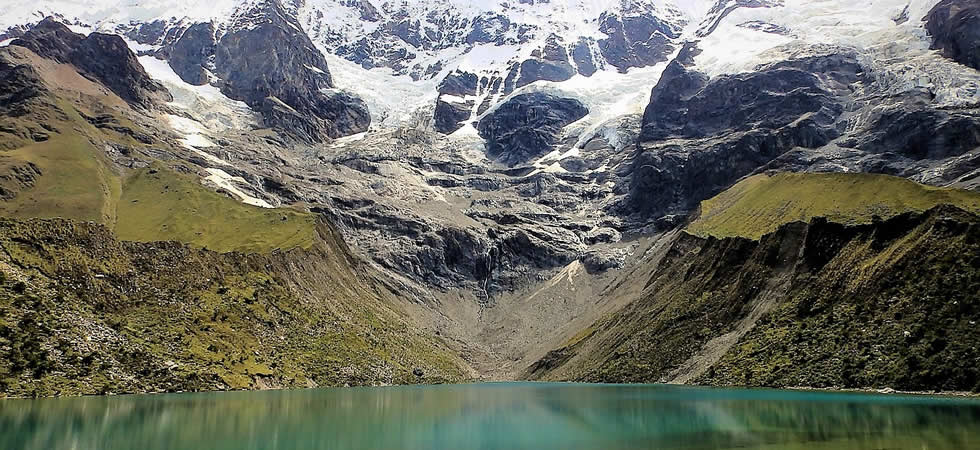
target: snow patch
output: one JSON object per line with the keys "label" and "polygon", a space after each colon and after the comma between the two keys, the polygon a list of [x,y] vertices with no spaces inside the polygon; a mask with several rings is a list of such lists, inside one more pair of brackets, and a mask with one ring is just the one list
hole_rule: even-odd
{"label": "snow patch", "polygon": [[322,70],[314,66],[306,64],[307,65],[304,65],[307,69],[320,74],[322,74],[326,73]]}
{"label": "snow patch", "polygon": [[467,99],[465,98],[448,94],[444,94],[440,96],[440,99],[448,103],[462,104],[467,102]]}
{"label": "snow patch", "polygon": [[174,98],[170,105],[181,109],[203,128],[212,133],[216,133],[231,129],[247,129],[258,125],[258,117],[244,102],[232,100],[221,93],[219,89],[211,85],[195,86],[184,82],[173,70],[168,63],[151,56],[141,56],[138,60],[150,76],[164,85]]}
{"label": "snow patch", "polygon": [[247,184],[247,181],[240,177],[235,177],[220,169],[213,168],[209,168],[205,170],[210,174],[205,180],[210,182],[238,197],[240,201],[247,204],[264,208],[273,208],[273,206],[266,201],[250,196],[233,184],[235,183]]}
{"label": "snow patch", "polygon": [[372,115],[372,126],[393,127],[410,123],[416,119],[416,112],[421,108],[435,103],[438,80],[413,81],[409,76],[395,76],[390,69],[381,69],[367,70],[356,64],[331,54],[321,47],[321,51],[327,60],[330,72],[336,85],[351,88],[365,101]]}

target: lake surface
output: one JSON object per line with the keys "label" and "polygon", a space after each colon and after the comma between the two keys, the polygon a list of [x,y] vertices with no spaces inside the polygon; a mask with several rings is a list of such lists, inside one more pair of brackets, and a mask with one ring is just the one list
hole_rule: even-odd
{"label": "lake surface", "polygon": [[650,385],[600,385],[524,383],[495,383],[463,385],[158,395],[29,400],[0,400],[0,449],[290,449],[294,448],[365,449],[512,449],[516,448],[597,449],[662,448],[695,449],[735,448],[768,449],[980,449],[980,400],[931,397],[763,390],[739,390]]}

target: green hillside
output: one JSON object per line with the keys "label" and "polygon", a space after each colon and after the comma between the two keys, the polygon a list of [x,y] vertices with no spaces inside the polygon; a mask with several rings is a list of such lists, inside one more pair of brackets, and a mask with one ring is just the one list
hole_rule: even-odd
{"label": "green hillside", "polygon": [[123,240],[143,242],[165,240],[183,242],[217,251],[264,252],[275,249],[309,248],[314,238],[314,217],[310,214],[288,209],[267,209],[244,204],[203,187],[196,179],[158,166],[142,169],[127,177],[122,186],[122,196],[117,210],[116,235]]}
{"label": "green hillside", "polygon": [[980,194],[967,191],[926,186],[901,178],[883,175],[842,173],[818,174],[781,173],[776,175],[762,174],[746,178],[728,190],[711,199],[702,202],[699,216],[687,229],[690,233],[701,236],[759,238],[787,223],[797,221],[806,222],[815,217],[824,217],[833,222],[851,225],[872,223],[875,217],[885,219],[907,212],[921,212],[941,204],[950,204],[971,212],[980,212]]}
{"label": "green hillside", "polygon": [[[621,383],[667,382],[738,386],[849,388],[882,388],[980,392],[980,337],[975,328],[980,319],[980,271],[977,264],[980,238],[980,196],[971,192],[933,188],[893,177],[849,174],[787,174],[752,176],[703,205],[701,215],[686,232],[664,237],[670,241],[645,255],[635,271],[623,273],[606,295],[613,299],[627,296],[623,308],[592,324],[527,369],[527,379]],[[638,296],[631,287],[646,286]]]}
{"label": "green hillside", "polygon": [[[144,145],[116,132],[95,128],[86,121],[76,107],[66,102],[56,102],[48,107],[58,108],[53,128],[71,131],[52,135],[48,140],[0,152],[0,175],[7,178],[1,186],[13,197],[0,201],[0,217],[24,219],[35,218],[61,218],[102,223],[112,228],[120,239],[141,242],[170,240],[223,252],[268,252],[276,249],[309,248],[315,236],[313,215],[288,208],[268,209],[247,205],[205,187],[196,176],[180,174],[163,163],[146,159],[152,167],[134,170],[115,168],[100,146],[92,142],[118,142],[137,149]],[[10,177],[12,168],[31,163],[42,173],[29,184]]]}

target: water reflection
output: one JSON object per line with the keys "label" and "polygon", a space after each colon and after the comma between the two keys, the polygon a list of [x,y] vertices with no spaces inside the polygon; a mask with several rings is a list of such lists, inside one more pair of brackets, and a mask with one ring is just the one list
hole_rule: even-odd
{"label": "water reflection", "polygon": [[63,399],[0,401],[0,449],[118,448],[162,449],[169,448],[268,449],[304,448],[463,449],[532,448],[796,448],[857,449],[880,448],[939,449],[980,448],[980,402],[975,400],[752,390],[731,390],[657,386],[603,386],[544,384],[483,384],[453,386],[335,389],[276,392],[227,393]]}

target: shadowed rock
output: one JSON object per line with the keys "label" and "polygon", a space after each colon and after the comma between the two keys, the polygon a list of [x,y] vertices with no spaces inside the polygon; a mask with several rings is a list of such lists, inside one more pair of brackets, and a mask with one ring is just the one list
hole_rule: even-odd
{"label": "shadowed rock", "polygon": [[215,31],[212,23],[198,23],[188,28],[169,50],[169,64],[180,78],[191,85],[205,85],[208,81],[206,67],[208,60],[215,54]]}
{"label": "shadowed rock", "polygon": [[932,48],[941,50],[943,55],[965,65],[980,70],[980,0],[943,0],[936,5],[924,19],[926,28],[933,39]]}
{"label": "shadowed rock", "polygon": [[563,128],[588,114],[588,109],[578,100],[558,97],[553,95],[536,92],[514,96],[485,117],[478,123],[478,131],[481,137],[487,140],[487,154],[510,166],[526,162],[551,150]]}
{"label": "shadowed rock", "polygon": [[434,127],[436,131],[445,134],[450,134],[458,130],[463,126],[463,122],[470,118],[473,107],[475,103],[471,101],[461,103],[457,102],[452,102],[441,99],[437,101],[434,113]]}
{"label": "shadowed rock", "polygon": [[516,87],[521,87],[534,82],[542,80],[559,82],[568,80],[578,72],[570,63],[568,53],[564,47],[560,45],[558,36],[552,35],[547,40],[544,48],[531,53],[533,58],[523,62],[520,67],[520,75]]}
{"label": "shadowed rock", "polygon": [[671,40],[679,37],[680,29],[673,25],[661,20],[652,14],[639,14],[623,16],[605,13],[600,18],[600,31],[609,37],[598,41],[599,48],[606,61],[623,72],[632,67],[644,67],[667,60],[667,55],[674,50]]}
{"label": "shadowed rock", "polygon": [[372,120],[364,102],[353,95],[336,92],[324,57],[315,47],[298,22],[277,0],[270,0],[259,4],[236,19],[242,24],[223,36],[216,45],[215,74],[222,80],[221,91],[233,99],[242,100],[262,113],[268,125],[304,142],[312,143],[366,131]]}
{"label": "shadowed rock", "polygon": [[169,92],[159,83],[153,80],[145,71],[135,55],[120,36],[100,33],[95,33],[85,36],[71,32],[66,26],[49,17],[45,19],[20,38],[10,44],[27,48],[41,56],[62,63],[72,64],[84,75],[97,80],[131,104],[147,108],[158,102],[172,100]]}

